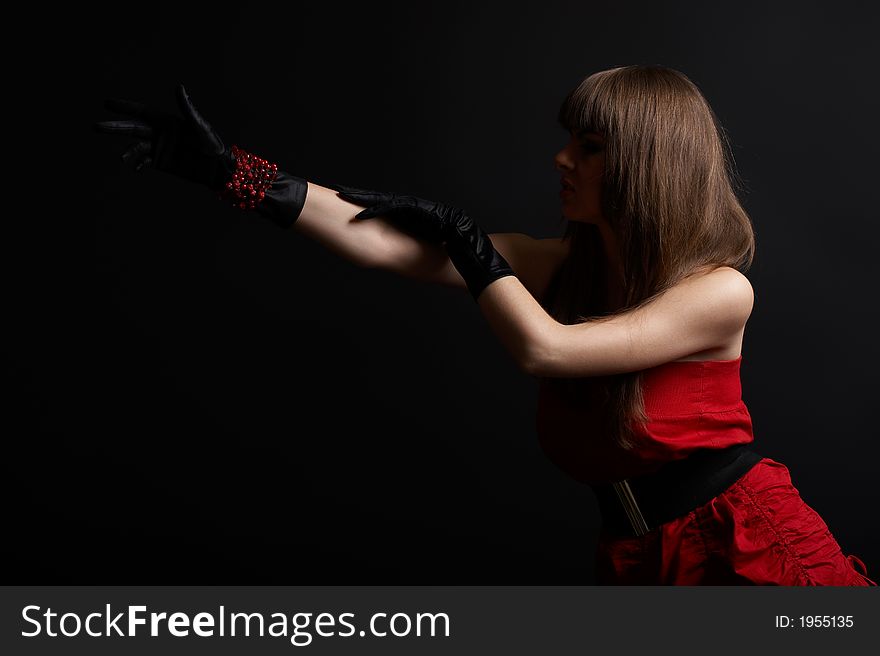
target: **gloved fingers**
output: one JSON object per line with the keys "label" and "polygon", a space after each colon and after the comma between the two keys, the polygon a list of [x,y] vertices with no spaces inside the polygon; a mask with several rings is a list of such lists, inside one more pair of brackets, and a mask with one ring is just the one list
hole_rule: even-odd
{"label": "gloved fingers", "polygon": [[[379,205],[385,213],[390,212],[401,215],[410,214],[415,210],[422,214],[429,214],[429,206],[423,201],[415,197],[392,194],[388,194],[371,205],[369,202],[364,203],[371,209],[376,209]],[[368,200],[363,197],[362,202]],[[377,214],[382,212],[376,212]]]}
{"label": "gloved fingers", "polygon": [[150,166],[152,162],[152,158],[147,154],[135,167],[136,172],[140,172],[142,168],[146,166]]}
{"label": "gloved fingers", "polygon": [[126,149],[122,156],[123,163],[127,165],[132,164],[139,164],[143,161],[145,157],[149,156],[151,152],[151,146],[150,142],[144,141],[139,141]]}
{"label": "gloved fingers", "polygon": [[369,207],[386,199],[378,196],[362,194],[353,194],[338,192],[337,196],[342,199],[351,203],[362,206]]}
{"label": "gloved fingers", "polygon": [[396,198],[395,194],[391,193],[367,190],[354,188],[341,185],[334,185],[332,188],[336,189],[339,197],[352,203],[369,206],[384,202],[388,202]]}
{"label": "gloved fingers", "polygon": [[337,183],[331,183],[326,186],[338,192],[349,193],[377,193],[375,192],[369,192],[365,190]]}
{"label": "gloved fingers", "polygon": [[207,133],[213,131],[210,125],[198,111],[193,104],[185,89],[184,84],[179,84],[176,91],[178,104],[185,117]]}
{"label": "gloved fingers", "polygon": [[186,120],[192,124],[196,129],[196,134],[202,150],[207,153],[220,154],[225,150],[221,139],[216,133],[210,123],[198,112],[187,93],[183,84],[179,84],[176,91],[177,101],[180,108]]}
{"label": "gloved fingers", "polygon": [[419,210],[423,209],[416,205],[407,197],[394,197],[390,200],[383,200],[368,207],[357,214],[355,218],[363,219],[370,218],[381,215],[396,216],[404,216],[412,213],[413,210]]}
{"label": "gloved fingers", "polygon": [[116,98],[110,98],[105,100],[104,104],[105,108],[116,113],[127,114],[137,118],[143,119],[151,123],[159,121],[162,117],[162,113],[151,109],[139,102]]}
{"label": "gloved fingers", "polygon": [[140,121],[105,121],[101,122],[97,122],[93,124],[94,129],[99,132],[113,134],[121,134],[148,139],[152,139],[154,132],[152,127]]}
{"label": "gloved fingers", "polygon": [[433,242],[442,242],[444,238],[444,227],[441,221],[429,211],[422,207],[404,203],[398,203],[368,209],[366,218],[373,216],[383,216],[398,227],[415,236]]}
{"label": "gloved fingers", "polygon": [[365,209],[356,214],[354,218],[360,220],[374,218],[374,217],[386,214],[388,210],[387,206],[381,205],[377,205]]}

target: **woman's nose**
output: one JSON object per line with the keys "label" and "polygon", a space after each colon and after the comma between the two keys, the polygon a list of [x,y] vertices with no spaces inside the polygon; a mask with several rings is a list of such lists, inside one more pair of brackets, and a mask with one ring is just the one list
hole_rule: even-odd
{"label": "woman's nose", "polygon": [[566,154],[566,151],[563,149],[556,154],[553,158],[554,166],[557,170],[561,171],[571,168],[571,164]]}

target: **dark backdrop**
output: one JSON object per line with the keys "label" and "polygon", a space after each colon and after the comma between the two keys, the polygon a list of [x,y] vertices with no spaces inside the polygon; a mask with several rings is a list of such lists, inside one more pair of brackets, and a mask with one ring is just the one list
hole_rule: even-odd
{"label": "dark backdrop", "polygon": [[757,450],[786,464],[804,499],[823,516],[845,551],[865,559],[873,579],[880,573],[876,407],[877,153],[876,16],[835,4],[781,8],[704,4],[543,2],[517,9],[505,3],[251,3],[202,15],[153,4],[53,13],[50,21],[17,24],[32,40],[10,60],[24,115],[6,137],[22,149],[7,187],[4,251],[7,338],[3,340],[6,509],[2,534],[14,557],[6,578],[16,583],[590,584],[598,510],[590,490],[564,476],[540,452],[534,427],[537,381],[519,372],[467,294],[358,268],[299,235],[222,205],[205,190],[149,170],[135,175],[118,162],[127,140],[91,133],[91,123],[113,117],[101,107],[105,96],[126,96],[174,111],[174,84],[185,83],[196,105],[224,136],[306,178],[410,193],[465,206],[486,230],[553,236],[563,233],[552,157],[566,140],[554,117],[566,92],[593,71],[631,63],[661,63],[683,71],[700,86],[730,135],[757,236],[756,262],[748,273],[757,297],[744,342],[743,394],[754,421]]}

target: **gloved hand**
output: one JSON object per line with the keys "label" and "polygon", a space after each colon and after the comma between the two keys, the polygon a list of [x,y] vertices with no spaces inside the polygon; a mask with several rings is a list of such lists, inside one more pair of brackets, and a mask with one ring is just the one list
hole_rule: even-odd
{"label": "gloved hand", "polygon": [[304,205],[308,187],[307,181],[278,170],[276,166],[235,146],[227,147],[217,133],[195,108],[181,83],[176,90],[176,98],[183,117],[155,110],[137,102],[119,99],[106,99],[105,107],[114,112],[130,116],[135,120],[97,122],[93,125],[97,132],[137,137],[138,141],[128,147],[121,157],[124,163],[133,165],[137,172],[147,166],[206,186],[241,209],[254,209],[283,228],[288,228],[299,216]]}
{"label": "gloved hand", "polygon": [[337,184],[331,186],[340,198],[367,208],[355,215],[355,219],[367,219],[381,215],[389,219],[403,230],[433,243],[444,244],[450,259],[465,281],[475,301],[487,285],[499,278],[516,275],[507,262],[494,247],[489,237],[463,210],[449,205],[412,196],[365,190]]}

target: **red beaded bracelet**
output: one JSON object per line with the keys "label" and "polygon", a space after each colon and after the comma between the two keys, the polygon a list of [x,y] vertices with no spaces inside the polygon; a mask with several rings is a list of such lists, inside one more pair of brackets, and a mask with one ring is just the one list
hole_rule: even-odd
{"label": "red beaded bracelet", "polygon": [[220,198],[227,200],[241,209],[252,209],[263,200],[267,191],[276,178],[278,169],[277,165],[243,150],[236,145],[232,145],[231,152],[236,161],[236,167],[231,178],[220,193]]}

